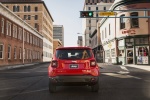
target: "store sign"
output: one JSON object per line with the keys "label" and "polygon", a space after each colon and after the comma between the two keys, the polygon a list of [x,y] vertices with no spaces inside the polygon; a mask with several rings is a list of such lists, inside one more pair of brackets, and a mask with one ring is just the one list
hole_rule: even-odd
{"label": "store sign", "polygon": [[132,29],[128,30],[124,30],[123,29],[122,34],[136,34],[136,31]]}

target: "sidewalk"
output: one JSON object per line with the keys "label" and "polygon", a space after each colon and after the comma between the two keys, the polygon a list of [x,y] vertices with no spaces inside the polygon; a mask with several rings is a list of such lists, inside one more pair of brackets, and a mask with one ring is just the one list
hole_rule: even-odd
{"label": "sidewalk", "polygon": [[48,62],[39,62],[35,63],[31,63],[22,65],[24,64],[11,65],[8,65],[0,66],[0,70],[15,69],[14,68],[26,67],[35,65],[45,63],[50,63]]}
{"label": "sidewalk", "polygon": [[144,70],[149,71],[150,71],[150,65],[135,65],[131,64],[123,65],[116,65],[109,63],[98,63],[99,66],[106,66],[104,65],[108,66],[106,65],[119,66],[130,67]]}
{"label": "sidewalk", "polygon": [[119,65],[122,66],[129,67],[136,68],[148,71],[150,71],[150,65]]}

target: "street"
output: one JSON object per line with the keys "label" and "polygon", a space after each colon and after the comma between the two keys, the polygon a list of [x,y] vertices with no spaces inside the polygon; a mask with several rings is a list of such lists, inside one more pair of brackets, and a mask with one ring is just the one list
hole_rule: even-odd
{"label": "street", "polygon": [[7,70],[0,71],[0,100],[150,100],[150,75],[149,71],[133,68],[126,67],[115,65],[109,65],[101,66],[100,73],[100,85],[99,83],[100,89],[98,93],[91,92],[90,87],[86,86],[59,86],[56,93],[49,93],[48,88],[48,81],[47,68],[49,64],[37,64],[39,65],[35,65],[26,67]]}

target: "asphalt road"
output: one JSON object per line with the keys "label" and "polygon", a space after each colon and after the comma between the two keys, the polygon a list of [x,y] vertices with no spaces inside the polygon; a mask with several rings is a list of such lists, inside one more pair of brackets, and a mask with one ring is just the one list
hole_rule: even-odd
{"label": "asphalt road", "polygon": [[0,71],[0,100],[150,100],[150,72],[138,69],[125,67],[126,68],[123,68],[119,66],[110,66],[112,65],[102,66],[100,73],[101,73],[100,78],[100,89],[98,93],[95,93],[91,92],[90,87],[86,86],[60,86],[57,88],[57,92],[52,94],[48,92],[48,83],[47,68],[49,64],[38,64],[40,65],[29,66],[29,67],[6,70]]}

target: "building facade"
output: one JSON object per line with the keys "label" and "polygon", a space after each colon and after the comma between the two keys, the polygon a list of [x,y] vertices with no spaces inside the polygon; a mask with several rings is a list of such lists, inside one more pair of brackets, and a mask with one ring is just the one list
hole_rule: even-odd
{"label": "building facade", "polygon": [[63,47],[64,45],[64,29],[63,25],[53,25],[53,38],[55,39],[59,39],[61,42]]}
{"label": "building facade", "polygon": [[43,62],[46,62],[51,60],[53,52],[53,19],[44,2],[45,1],[39,0],[0,0],[0,2],[6,6],[6,7],[12,11],[17,15],[24,20],[38,31],[44,36],[43,41]]}
{"label": "building facade", "polygon": [[[102,18],[98,18],[98,17],[99,15],[98,13],[100,12],[94,12],[94,15],[92,16],[97,17],[97,18],[83,18],[82,23],[82,33],[85,34],[84,37],[85,35],[84,40],[84,46],[89,46],[89,47],[93,46],[91,44],[91,39],[90,37],[95,30],[96,28],[97,30],[97,22]],[[104,10],[109,9],[109,8],[112,4],[114,1],[115,0],[85,0],[84,7],[83,6],[83,11],[93,11]]]}
{"label": "building facade", "polygon": [[82,36],[78,36],[77,45],[79,46],[83,46],[83,41]]}
{"label": "building facade", "polygon": [[[100,31],[102,44],[104,48],[105,54],[105,62],[115,63],[124,64],[150,64],[150,53],[149,49],[150,45],[150,19],[148,18],[137,18],[143,16],[150,16],[150,11],[130,11],[133,9],[141,9],[145,8],[146,9],[150,9],[150,1],[146,0],[121,0],[116,0],[114,4],[111,6],[110,10],[131,10],[129,11],[124,12],[122,11],[117,11],[117,15],[116,16],[121,18],[104,18],[100,23]],[[130,18],[123,18],[124,16]]]}
{"label": "building facade", "polygon": [[43,60],[42,56],[43,48],[43,36],[36,30],[31,26],[25,22],[19,17],[11,11],[4,6],[4,5],[0,3],[0,66],[3,65],[21,64],[28,63],[38,62],[42,62]]}
{"label": "building facade", "polygon": [[55,51],[58,47],[62,47],[62,44],[60,40],[58,39],[52,39],[54,40],[53,43],[53,55]]}

